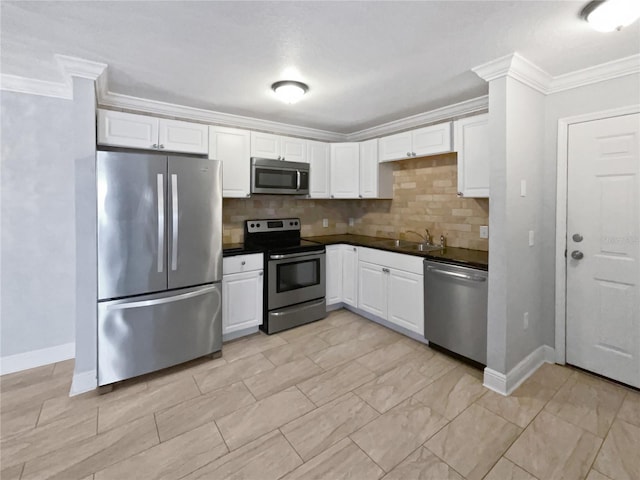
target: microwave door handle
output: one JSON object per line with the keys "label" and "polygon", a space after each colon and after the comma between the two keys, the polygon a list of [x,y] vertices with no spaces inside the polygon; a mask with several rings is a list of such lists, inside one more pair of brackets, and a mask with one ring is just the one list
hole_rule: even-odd
{"label": "microwave door handle", "polygon": [[296,178],[297,182],[296,186],[296,190],[299,191],[301,187],[301,174],[300,170],[296,170]]}

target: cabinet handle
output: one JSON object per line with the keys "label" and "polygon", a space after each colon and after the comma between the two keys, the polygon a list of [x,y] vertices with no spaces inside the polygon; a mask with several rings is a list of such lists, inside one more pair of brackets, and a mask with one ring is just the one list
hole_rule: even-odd
{"label": "cabinet handle", "polygon": [[246,197],[250,197],[251,195],[252,194],[248,193],[247,192]]}
{"label": "cabinet handle", "polygon": [[159,147],[160,149],[164,149],[166,147],[162,144],[160,144]]}
{"label": "cabinet handle", "polygon": [[334,198],[334,195],[331,195],[330,198]]}
{"label": "cabinet handle", "polygon": [[158,148],[158,144],[154,144],[153,143],[152,148]]}
{"label": "cabinet handle", "polygon": [[390,270],[387,268],[382,268],[382,272],[385,273],[390,273]]}
{"label": "cabinet handle", "polygon": [[407,152],[407,156],[409,157],[413,156],[411,154],[411,152]]}
{"label": "cabinet handle", "polygon": [[260,271],[259,274],[259,276],[263,276],[263,271]]}
{"label": "cabinet handle", "polygon": [[241,264],[243,267],[246,263],[246,261],[242,261]]}
{"label": "cabinet handle", "polygon": [[353,246],[353,251],[356,252],[356,248],[354,247]]}
{"label": "cabinet handle", "polygon": [[363,197],[361,194],[357,196],[360,198],[364,198]]}
{"label": "cabinet handle", "polygon": [[463,197],[464,195],[464,193],[463,192],[459,192],[456,194],[460,197]]}
{"label": "cabinet handle", "polygon": [[418,155],[414,152],[412,152],[412,156],[416,157],[414,156]]}

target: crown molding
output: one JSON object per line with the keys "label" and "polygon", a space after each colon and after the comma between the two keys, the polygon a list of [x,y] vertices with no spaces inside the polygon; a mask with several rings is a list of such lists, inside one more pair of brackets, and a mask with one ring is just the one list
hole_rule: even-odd
{"label": "crown molding", "polygon": [[598,65],[554,77],[551,84],[550,93],[555,93],[612,79],[628,75],[640,73],[640,54],[636,54],[631,56],[626,57]]}
{"label": "crown molding", "polygon": [[437,122],[455,119],[477,113],[486,112],[488,109],[488,95],[479,97],[465,101],[394,121],[352,133],[347,135],[347,141],[359,141],[391,134]]}
{"label": "crown molding", "polygon": [[265,120],[179,105],[120,94],[108,91],[104,94],[98,97],[98,105],[101,106],[167,116],[207,123],[208,124],[218,125],[271,132],[281,134],[326,141],[346,141],[346,135],[334,132],[287,124]]}
{"label": "crown molding", "polygon": [[69,84],[52,82],[6,74],[0,75],[0,89],[6,91],[58,98],[72,100],[72,90]]}
{"label": "crown molding", "polygon": [[75,57],[57,54],[55,54],[54,57],[67,77],[78,77],[96,81],[107,70],[107,64],[87,60]]}
{"label": "crown molding", "polygon": [[553,80],[552,76],[516,52],[513,53],[470,69],[481,78],[488,82],[504,76],[509,76],[519,81],[544,94],[548,94]]}

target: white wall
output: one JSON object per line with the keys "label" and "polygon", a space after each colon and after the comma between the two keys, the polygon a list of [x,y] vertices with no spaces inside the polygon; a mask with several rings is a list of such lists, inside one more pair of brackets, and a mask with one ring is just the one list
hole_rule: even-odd
{"label": "white wall", "polygon": [[[33,351],[68,345],[74,341],[75,307],[75,247],[74,166],[72,124],[73,103],[69,100],[1,91],[0,102],[2,111],[0,131],[2,140],[1,157],[1,246],[2,266],[0,278],[1,305],[0,348],[3,359]],[[3,371],[9,362],[3,362]]]}
{"label": "white wall", "polygon": [[640,103],[640,74],[634,74],[550,95],[546,99],[545,130],[545,141],[542,194],[544,199],[543,209],[541,275],[543,279],[542,289],[542,313],[543,323],[541,335],[545,344],[555,347],[555,227],[556,205],[557,147],[558,119],[617,108]]}
{"label": "white wall", "polygon": [[[541,334],[542,324],[542,280],[540,268],[542,209],[542,163],[544,139],[544,95],[511,77],[505,76],[489,82],[489,115],[491,143],[490,251],[487,364],[491,370],[505,374],[542,344]],[[538,239],[532,248],[528,242],[530,229]],[[526,181],[526,196],[522,197],[520,187],[522,180]],[[526,311],[529,316],[528,327],[524,326],[523,317]]]}

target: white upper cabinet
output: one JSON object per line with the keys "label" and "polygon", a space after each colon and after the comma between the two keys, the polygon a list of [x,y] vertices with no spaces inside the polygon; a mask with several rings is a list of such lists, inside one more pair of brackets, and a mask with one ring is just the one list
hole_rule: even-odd
{"label": "white upper cabinet", "polygon": [[159,119],[159,148],[169,151],[208,154],[208,125],[187,122],[175,120]]}
{"label": "white upper cabinet", "polygon": [[224,127],[210,126],[209,131],[209,158],[223,161],[223,197],[236,198],[250,197],[250,131]]}
{"label": "white upper cabinet", "polygon": [[[352,142],[350,143],[335,143],[331,144],[331,158],[330,167],[331,183],[330,188],[331,194],[331,198],[359,198],[360,169],[359,160],[359,143]],[[312,170],[311,175],[314,175]]]}
{"label": "white upper cabinet", "polygon": [[172,152],[197,153],[204,154],[208,153],[208,126],[200,124],[127,113],[100,109],[98,113],[98,144],[113,146],[167,151]]}
{"label": "white upper cabinet", "polygon": [[251,132],[251,157],[265,158],[299,162],[306,162],[306,141],[301,139],[259,132]]}
{"label": "white upper cabinet", "polygon": [[359,195],[362,198],[393,198],[393,181],[392,166],[388,164],[379,164],[378,157],[378,139],[373,139],[364,142],[360,142],[360,172]]}
{"label": "white upper cabinet", "polygon": [[451,122],[444,123],[430,126],[381,138],[379,140],[379,160],[383,162],[450,152],[452,151],[451,132]]}
{"label": "white upper cabinet", "polygon": [[330,147],[327,143],[309,140],[307,143],[307,151],[306,160],[310,165],[310,175],[309,198],[330,198],[330,186],[331,180],[330,171]]}
{"label": "white upper cabinet", "polygon": [[466,197],[489,197],[489,176],[490,172],[489,159],[489,133],[488,114],[484,114],[457,120],[454,125],[455,141],[455,149],[457,153],[458,195]]}

